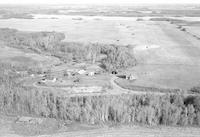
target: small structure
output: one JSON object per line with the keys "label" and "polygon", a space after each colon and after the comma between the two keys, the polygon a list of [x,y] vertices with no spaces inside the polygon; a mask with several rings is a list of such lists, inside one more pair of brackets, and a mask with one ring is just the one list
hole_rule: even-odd
{"label": "small structure", "polygon": [[137,21],[144,21],[144,19],[142,18],[137,18],[136,22]]}
{"label": "small structure", "polygon": [[78,74],[83,75],[87,72],[86,71],[82,69],[83,70],[79,70],[78,73]]}
{"label": "small structure", "polygon": [[71,77],[72,75],[73,74],[69,71],[65,72],[64,71],[64,76],[67,77]]}
{"label": "small structure", "polygon": [[42,83],[53,82],[54,83],[59,79],[54,77],[53,79],[49,78],[51,79],[45,78],[44,78],[39,82]]}
{"label": "small structure", "polygon": [[136,80],[137,79],[136,76],[132,75],[134,74],[128,74],[130,75],[126,76],[126,79],[129,80]]}
{"label": "small structure", "polygon": [[115,71],[110,72],[115,75],[118,74],[118,73],[119,72]]}
{"label": "small structure", "polygon": [[78,18],[72,18],[72,20],[84,20],[80,17],[76,17]]}
{"label": "small structure", "polygon": [[26,117],[19,117],[16,121],[16,123],[20,123],[31,124],[38,125],[36,124],[40,124],[44,121],[42,120],[44,119],[40,118]]}
{"label": "small structure", "polygon": [[41,80],[42,83],[44,83],[48,80],[44,78],[44,79]]}
{"label": "small structure", "polygon": [[57,80],[57,78],[53,78],[52,82],[55,83]]}
{"label": "small structure", "polygon": [[88,76],[94,76],[95,74],[95,72],[91,71],[92,72],[88,72]]}
{"label": "small structure", "polygon": [[18,71],[15,72],[18,74],[20,74],[20,72]]}
{"label": "small structure", "polygon": [[73,81],[73,82],[77,83],[80,82],[80,79],[78,78]]}
{"label": "small structure", "polygon": [[24,76],[28,75],[28,72],[26,71],[20,71],[18,72],[17,70],[17,74],[23,75]]}
{"label": "small structure", "polygon": [[92,64],[94,65],[90,65],[86,67],[87,75],[88,75],[92,76],[96,74],[100,74],[103,73],[103,69],[96,64]]}

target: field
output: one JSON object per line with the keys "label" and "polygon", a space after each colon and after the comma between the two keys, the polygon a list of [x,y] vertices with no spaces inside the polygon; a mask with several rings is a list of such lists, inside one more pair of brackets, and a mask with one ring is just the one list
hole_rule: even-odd
{"label": "field", "polygon": [[72,136],[77,137],[133,137],[131,136],[138,137],[173,137],[177,136],[184,137],[198,137],[200,133],[198,128],[188,128],[170,127],[148,127],[132,126],[134,127],[122,127],[101,129],[94,130],[78,131],[69,132],[65,134],[57,134],[53,135],[56,137],[60,137],[64,136],[68,137]]}
{"label": "field", "polygon": [[[13,122],[16,120],[16,117],[9,117],[1,116],[0,119],[1,119],[0,124],[0,129],[1,137],[19,137],[33,135],[31,136],[44,137],[97,137],[132,137],[134,134],[134,137],[173,137],[177,136],[182,137],[199,137],[200,132],[198,127],[178,127],[158,126],[160,127],[155,126],[151,127],[147,126],[134,125],[126,126],[117,126],[113,127],[103,126],[105,127],[91,125],[77,124],[73,124],[73,125],[66,128],[61,126],[58,129],[58,123],[53,120],[43,120],[43,126],[44,127],[34,127],[34,125],[27,125],[23,126],[22,124],[17,124]],[[19,135],[14,134],[14,133],[18,133]],[[39,134],[45,134],[43,135],[37,135]],[[27,130],[22,130],[22,129],[26,129]],[[50,132],[54,132],[53,134]]]}
{"label": "field", "polygon": [[[140,37],[143,36],[142,39],[147,38],[142,41],[147,41],[144,43],[140,43],[144,46],[137,45],[135,49],[135,55],[140,65],[136,66],[135,71],[139,76],[138,80],[135,81],[135,85],[143,85],[156,87],[175,88],[180,88],[187,89],[191,87],[199,84],[199,64],[198,60],[199,56],[199,46],[198,48],[199,41],[187,34],[177,29],[176,30],[176,26],[163,22],[150,23],[151,25],[146,25],[145,29],[141,31]],[[152,49],[150,45],[156,45]],[[136,39],[139,40],[138,36]],[[138,28],[140,27],[135,27]],[[146,45],[146,50],[145,48]]]}

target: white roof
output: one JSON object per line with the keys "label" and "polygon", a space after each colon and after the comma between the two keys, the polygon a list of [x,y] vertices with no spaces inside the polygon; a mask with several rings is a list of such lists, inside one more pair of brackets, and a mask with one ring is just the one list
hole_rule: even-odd
{"label": "white roof", "polygon": [[81,74],[85,74],[87,72],[84,70],[79,70],[78,73]]}

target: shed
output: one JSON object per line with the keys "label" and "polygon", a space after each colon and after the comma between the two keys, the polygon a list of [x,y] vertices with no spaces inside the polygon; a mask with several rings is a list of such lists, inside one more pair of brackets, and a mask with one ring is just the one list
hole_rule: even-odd
{"label": "shed", "polygon": [[95,74],[95,72],[91,71],[92,72],[88,72],[88,76],[94,76]]}
{"label": "shed", "polygon": [[78,73],[78,74],[82,75],[86,73],[86,71],[82,69],[83,70],[79,70]]}
{"label": "shed", "polygon": [[57,78],[53,78],[52,83],[53,81],[53,83],[57,81]]}
{"label": "shed", "polygon": [[130,74],[126,76],[126,79],[129,80],[136,80],[137,79],[135,75],[131,74]]}

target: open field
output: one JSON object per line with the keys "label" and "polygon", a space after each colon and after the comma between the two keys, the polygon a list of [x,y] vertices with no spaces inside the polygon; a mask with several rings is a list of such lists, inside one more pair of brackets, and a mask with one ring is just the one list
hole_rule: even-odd
{"label": "open field", "polygon": [[[198,137],[200,133],[198,128],[188,128],[170,127],[156,127],[154,128],[150,127],[146,127],[135,126],[131,127],[111,128],[92,130],[81,131],[77,131],[62,133],[53,135],[54,137],[72,137],[70,136],[77,137],[134,137],[173,137],[177,136],[182,137]],[[52,135],[50,135],[48,136],[48,135],[44,137],[51,137]]]}
{"label": "open field", "polygon": [[83,124],[76,124],[76,123],[68,126],[64,126],[55,121],[55,119],[41,119],[42,121],[41,126],[35,126],[32,124],[15,123],[17,117],[5,116],[0,116],[0,137],[19,137],[32,135],[34,137],[88,137],[133,137],[131,136],[138,137],[176,137],[174,136],[183,137],[199,137],[200,132],[198,127],[180,127],[158,126],[160,127],[155,126],[151,127],[147,126],[136,126],[138,125],[130,126],[116,126],[112,127],[104,126],[99,126]]}
{"label": "open field", "polygon": [[[135,55],[140,65],[139,65],[134,68],[136,72],[139,76],[138,80],[134,83],[142,86],[143,85],[150,86],[157,87],[155,86],[162,87],[181,88],[186,89],[199,84],[199,53],[200,48],[199,47],[199,41],[187,34],[177,29],[173,25],[166,23],[160,22],[158,23],[152,23],[152,27],[147,25],[145,29],[140,31],[142,34],[138,36],[143,36],[143,38],[147,38],[145,44],[147,48],[146,49],[140,48],[140,45],[136,46],[135,51]],[[148,47],[150,44],[157,45],[157,48]],[[137,40],[140,38],[136,38]]]}

